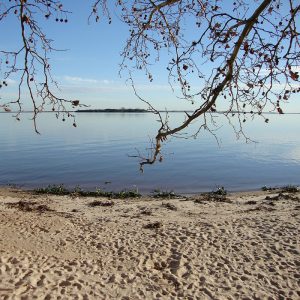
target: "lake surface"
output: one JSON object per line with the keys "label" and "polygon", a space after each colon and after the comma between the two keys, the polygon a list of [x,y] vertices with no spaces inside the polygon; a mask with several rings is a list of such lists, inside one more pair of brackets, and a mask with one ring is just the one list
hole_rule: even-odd
{"label": "lake surface", "polygon": [[[136,154],[136,148],[142,152],[150,146],[149,138],[154,136],[158,126],[153,114],[99,113],[77,113],[77,128],[73,128],[71,122],[59,122],[53,114],[42,113],[38,122],[41,135],[34,133],[29,114],[23,114],[21,122],[15,121],[10,114],[1,113],[0,118],[0,185],[15,184],[30,188],[63,183],[70,188],[79,185],[87,190],[99,187],[111,190],[131,189],[137,187],[141,192],[148,193],[154,189],[171,190],[180,193],[191,193],[214,190],[218,185],[232,191],[257,189],[263,186],[280,186],[290,184],[300,185],[300,115],[270,115],[270,123],[266,124],[260,119],[248,123],[245,129],[248,135],[258,143],[247,144],[241,140],[237,140],[231,128],[220,116],[218,123],[224,125],[216,133],[220,140],[220,147],[212,135],[205,133],[194,139],[173,139],[163,147],[164,161],[151,166],[146,166],[143,175],[139,170],[138,159],[127,156]],[[178,119],[183,115],[174,113],[173,118]],[[194,124],[194,130],[198,124]]]}

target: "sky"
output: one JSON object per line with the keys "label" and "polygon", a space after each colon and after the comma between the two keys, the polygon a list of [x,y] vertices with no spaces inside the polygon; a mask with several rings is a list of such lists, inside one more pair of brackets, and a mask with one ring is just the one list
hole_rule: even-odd
{"label": "sky", "polygon": [[[126,73],[119,75],[121,59],[120,53],[128,35],[128,30],[113,13],[113,22],[109,25],[107,19],[97,23],[93,20],[88,21],[88,17],[91,11],[91,1],[72,1],[68,0],[63,2],[66,9],[72,8],[72,13],[68,18],[68,23],[57,23],[53,20],[46,21],[42,20],[42,26],[48,37],[54,40],[53,47],[67,51],[52,52],[50,56],[50,62],[54,79],[59,83],[60,95],[69,99],[77,99],[93,108],[146,107],[134,94]],[[154,81],[151,85],[143,73],[135,74],[136,78],[135,82],[140,94],[151,100],[153,104],[161,109],[168,107],[175,109],[183,109],[182,101],[178,100],[171,90],[165,73],[158,66]],[[0,22],[0,30],[1,34],[0,49],[15,50],[20,38],[15,18],[6,18],[5,22]],[[12,79],[9,83],[9,87],[2,95],[2,99],[7,95],[12,98],[16,94],[17,79]]]}
{"label": "sky", "polygon": [[[68,18],[68,23],[58,23],[53,20],[46,21],[43,19],[41,24],[48,37],[54,40],[53,45],[58,49],[64,49],[65,51],[54,52],[50,55],[53,77],[59,84],[60,90],[59,95],[69,99],[77,99],[93,108],[117,108],[124,107],[137,108],[135,107],[146,108],[144,104],[135,96],[131,86],[127,81],[128,75],[123,72],[121,78],[119,74],[121,59],[120,53],[128,35],[128,28],[118,20],[117,16],[112,13],[112,24],[108,24],[107,20],[96,23],[92,20],[88,22],[92,1],[79,1],[65,0],[63,2],[66,9],[72,10],[72,14]],[[135,83],[139,93],[155,107],[159,109],[193,109],[186,101],[178,99],[179,91],[176,87],[174,93],[170,88],[167,78],[165,61],[161,61],[153,67],[154,80],[151,85],[142,72],[135,72]],[[0,22],[0,30],[1,34],[0,49],[12,50],[16,48],[20,40],[15,17],[8,17],[4,22]],[[15,97],[17,84],[17,78],[9,80],[9,87],[1,95],[1,99]],[[292,100],[296,103],[291,105],[290,111],[300,110],[299,101]]]}

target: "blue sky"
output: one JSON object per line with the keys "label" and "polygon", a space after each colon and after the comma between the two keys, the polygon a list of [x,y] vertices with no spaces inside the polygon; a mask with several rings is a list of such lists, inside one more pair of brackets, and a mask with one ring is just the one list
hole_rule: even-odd
{"label": "blue sky", "polygon": [[[51,19],[47,21],[42,19],[42,26],[48,37],[54,40],[53,46],[58,49],[63,49],[67,51],[52,52],[50,61],[53,76],[57,81],[61,90],[60,95],[66,98],[77,99],[93,108],[145,107],[136,97],[130,84],[126,81],[128,77],[126,73],[119,77],[121,58],[120,53],[128,35],[128,30],[113,13],[113,22],[109,25],[105,19],[98,23],[92,19],[88,24],[88,17],[91,11],[91,6],[83,1],[64,1],[64,7],[72,10],[68,23],[58,23]],[[187,106],[182,101],[178,100],[170,88],[165,72],[158,66],[155,71],[155,81],[150,85],[143,72],[135,74],[136,84],[140,93],[161,109],[168,107],[179,109]],[[20,36],[15,17],[13,16],[0,23],[0,29],[2,34],[0,48],[8,50],[15,50]],[[9,81],[11,87],[7,89],[6,94],[2,93],[2,99],[6,95],[13,98],[16,93],[16,81]]]}
{"label": "blue sky", "polygon": [[[126,81],[127,77],[126,73],[120,78],[119,74],[120,53],[128,35],[128,28],[119,21],[117,17],[112,13],[113,22],[110,26],[106,20],[96,23],[92,20],[88,25],[88,17],[90,13],[92,1],[75,1],[67,0],[63,1],[65,9],[71,10],[72,14],[68,16],[69,23],[57,23],[52,19],[47,21],[43,19],[41,24],[48,37],[54,40],[53,46],[59,49],[67,49],[66,51],[52,52],[51,57],[52,74],[61,87],[60,95],[69,99],[77,99],[93,108],[146,107],[135,96],[131,87]],[[162,61],[153,67],[154,82],[150,84],[143,72],[135,72],[135,82],[140,94],[159,109],[194,109],[185,101],[177,98],[178,91],[172,92],[169,86],[165,69],[167,61]],[[15,50],[20,38],[16,22],[17,18],[13,16],[0,23],[1,38],[0,49]],[[9,82],[11,86],[1,95],[3,99],[15,97],[17,79]],[[292,104],[284,111],[300,111],[299,96],[291,100]]]}

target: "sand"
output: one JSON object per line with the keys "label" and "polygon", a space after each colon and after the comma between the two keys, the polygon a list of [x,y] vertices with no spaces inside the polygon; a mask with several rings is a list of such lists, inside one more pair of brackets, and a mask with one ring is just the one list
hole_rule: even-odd
{"label": "sand", "polygon": [[156,199],[148,198],[119,200],[97,199],[104,206],[88,206],[96,199],[73,196],[38,195],[16,189],[0,188],[0,299],[192,299],[300,299],[300,225],[300,194],[296,194],[265,200],[265,196],[274,197],[279,191],[238,193],[229,195],[229,202],[209,201],[202,200],[201,196],[175,199]]}

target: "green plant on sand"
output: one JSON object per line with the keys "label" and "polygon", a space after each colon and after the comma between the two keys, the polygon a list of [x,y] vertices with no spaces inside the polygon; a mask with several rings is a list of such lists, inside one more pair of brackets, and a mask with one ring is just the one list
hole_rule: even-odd
{"label": "green plant on sand", "polygon": [[45,188],[39,188],[34,190],[35,193],[41,194],[64,195],[76,195],[84,197],[99,197],[114,198],[118,199],[133,198],[137,198],[141,197],[141,195],[138,191],[138,189],[131,189],[127,190],[125,189],[121,191],[117,192],[110,191],[106,191],[97,187],[95,191],[86,191],[77,186],[72,190],[67,189],[63,184],[59,184],[61,185],[49,185]]}

